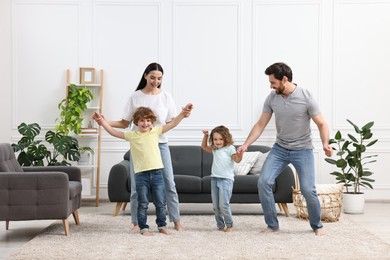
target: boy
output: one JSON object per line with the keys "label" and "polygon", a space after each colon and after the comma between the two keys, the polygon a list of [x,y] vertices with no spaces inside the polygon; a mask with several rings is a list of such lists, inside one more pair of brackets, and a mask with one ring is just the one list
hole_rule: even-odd
{"label": "boy", "polygon": [[153,127],[153,123],[156,121],[156,117],[151,109],[146,107],[140,107],[135,110],[132,120],[137,127],[137,130],[124,132],[118,131],[111,127],[101,114],[93,113],[93,119],[107,131],[111,135],[118,138],[127,140],[130,144],[130,148],[132,152],[136,183],[136,188],[138,195],[138,214],[137,216],[141,234],[147,236],[152,236],[153,234],[149,232],[149,227],[146,222],[147,218],[147,211],[149,202],[148,197],[151,191],[153,198],[153,202],[156,208],[156,213],[158,229],[160,233],[168,235],[170,234],[166,227],[166,212],[165,185],[162,171],[163,165],[159,149],[158,143],[160,135],[174,128],[180,123],[182,119],[188,116],[192,108],[192,104],[187,104],[180,114],[175,117],[172,121],[164,125]]}

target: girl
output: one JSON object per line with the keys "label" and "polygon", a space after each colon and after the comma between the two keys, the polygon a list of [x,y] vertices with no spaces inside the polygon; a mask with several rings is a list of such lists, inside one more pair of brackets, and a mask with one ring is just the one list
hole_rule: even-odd
{"label": "girl", "polygon": [[233,231],[233,221],[230,206],[230,201],[232,194],[234,178],[234,174],[233,170],[234,166],[234,162],[239,163],[242,159],[243,153],[237,153],[235,148],[233,145],[232,135],[230,134],[229,129],[224,126],[219,126],[214,128],[211,132],[209,140],[209,146],[207,141],[209,135],[207,130],[202,130],[204,135],[202,141],[201,148],[205,151],[213,154],[213,161],[211,173],[211,191],[213,207],[218,230],[228,232]]}

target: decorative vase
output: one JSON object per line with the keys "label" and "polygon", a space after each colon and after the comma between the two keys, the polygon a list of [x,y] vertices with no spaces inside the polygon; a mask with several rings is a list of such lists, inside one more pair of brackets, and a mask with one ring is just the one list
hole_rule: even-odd
{"label": "decorative vase", "polygon": [[363,214],[364,212],[365,198],[364,193],[343,193],[343,212],[349,214]]}
{"label": "decorative vase", "polygon": [[79,165],[89,165],[90,154],[86,152],[82,153],[80,153],[80,157],[77,163]]}

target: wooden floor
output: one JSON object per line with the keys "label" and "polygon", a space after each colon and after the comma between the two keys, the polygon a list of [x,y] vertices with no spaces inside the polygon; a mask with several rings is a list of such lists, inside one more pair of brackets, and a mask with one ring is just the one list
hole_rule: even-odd
{"label": "wooden floor", "polygon": [[[16,251],[54,221],[48,220],[40,221],[26,221],[10,222],[10,230],[5,231],[5,221],[0,221],[0,249],[0,259],[7,259],[12,252]],[[353,215],[348,215],[352,220],[358,223],[364,228],[390,245],[390,224],[387,217],[390,216],[390,202],[366,202],[365,214]],[[83,202],[83,204],[79,211],[79,214],[88,213],[103,213],[114,214],[115,207],[115,203],[102,202],[99,207],[95,207],[94,203]],[[213,214],[211,204],[181,204],[181,214]],[[233,214],[262,214],[260,205],[254,204],[232,204],[232,210]],[[289,210],[294,218],[295,210],[292,204],[288,204]],[[129,214],[129,206],[124,213],[122,210],[119,214]],[[72,217],[69,221],[73,223]],[[154,210],[151,205],[151,210]],[[80,221],[82,225],[82,219]]]}

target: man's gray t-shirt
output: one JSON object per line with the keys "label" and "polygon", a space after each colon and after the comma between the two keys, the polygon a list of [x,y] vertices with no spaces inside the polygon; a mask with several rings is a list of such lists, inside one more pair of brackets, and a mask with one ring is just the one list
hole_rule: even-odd
{"label": "man's gray t-shirt", "polygon": [[296,88],[290,95],[286,96],[280,94],[276,94],[274,90],[269,94],[264,103],[263,109],[263,113],[275,114],[275,120],[277,132],[277,136],[276,143],[286,149],[294,150],[307,149],[313,149],[310,125],[310,118],[320,114],[320,110],[318,104],[315,100],[310,92],[296,85]]}

